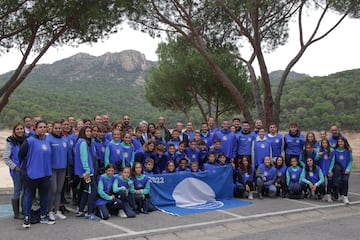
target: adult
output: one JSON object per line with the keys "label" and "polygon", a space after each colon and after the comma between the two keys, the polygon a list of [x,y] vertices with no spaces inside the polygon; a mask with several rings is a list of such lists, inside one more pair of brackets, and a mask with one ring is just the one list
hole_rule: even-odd
{"label": "adult", "polygon": [[209,117],[208,120],[208,126],[209,130],[212,135],[219,130],[216,126],[216,123],[214,118],[213,117]]}
{"label": "adult", "polygon": [[271,144],[272,156],[272,160],[274,161],[278,158],[276,157],[282,156],[282,153],[284,144],[284,140],[283,135],[278,133],[278,129],[275,123],[271,123],[269,127],[269,131],[267,135],[266,135],[269,140],[270,140]]}
{"label": "adult", "polygon": [[28,136],[29,136],[32,129],[33,124],[32,122],[32,118],[29,116],[24,116],[23,120],[24,124],[25,135]]}
{"label": "adult", "polygon": [[22,217],[19,210],[20,208],[20,195],[23,190],[23,186],[21,177],[20,164],[18,157],[18,153],[20,149],[21,144],[25,141],[25,136],[24,125],[19,122],[14,125],[12,131],[12,135],[7,138],[5,147],[3,155],[4,162],[9,166],[10,170],[10,174],[12,178],[14,187],[13,189],[13,193],[11,201],[15,220],[16,219],[23,219],[23,215]]}
{"label": "adult", "polygon": [[106,132],[110,132],[112,130],[111,126],[109,122],[110,119],[108,114],[104,114],[100,117],[102,117],[102,123],[106,128]]}
{"label": "adult", "polygon": [[227,158],[227,162],[229,162],[233,163],[236,156],[236,138],[235,133],[233,133],[230,129],[230,121],[226,119],[222,121],[222,129],[218,131],[214,134],[214,140],[216,139],[220,139],[221,141],[221,147]]}
{"label": "adult", "polygon": [[169,141],[171,137],[170,131],[165,127],[165,118],[162,116],[161,115],[158,119],[158,123],[157,128],[160,129],[161,133],[161,137],[167,141]]}
{"label": "adult", "polygon": [[95,116],[94,117],[94,124],[101,124],[102,122],[102,116],[98,115],[97,115]]}
{"label": "adult", "polygon": [[304,146],[305,140],[304,136],[303,136],[298,128],[298,127],[297,123],[291,123],[289,132],[284,136],[284,142],[285,160],[286,166],[289,167],[290,165],[290,159],[293,157],[299,158]]}
{"label": "adult", "polygon": [[23,206],[24,218],[23,228],[30,228],[32,202],[35,195],[36,189],[38,189],[40,200],[40,222],[47,224],[54,224],[54,221],[49,221],[48,214],[48,190],[50,186],[51,166],[51,149],[49,141],[46,138],[46,123],[42,120],[38,120],[35,125],[35,134],[26,139],[20,148],[19,155],[19,160],[21,165],[24,188],[24,202]]}
{"label": "adult", "polygon": [[144,120],[139,123],[139,124],[141,131],[141,135],[140,142],[142,146],[147,140],[151,138],[151,136],[148,131],[148,122]]}
{"label": "adult", "polygon": [[333,148],[335,148],[336,145],[338,140],[340,137],[343,138],[347,145],[349,145],[348,141],[340,132],[337,126],[336,125],[332,125],[330,128],[330,131],[331,135],[329,137],[330,146]]}
{"label": "adult", "polygon": [[258,119],[255,121],[255,126],[253,131],[255,134],[259,134],[258,133],[261,128],[263,128],[263,124],[262,120]]}
{"label": "adult", "polygon": [[183,132],[188,136],[188,140],[190,141],[193,140],[195,135],[195,131],[194,131],[192,122],[187,122],[186,126],[186,130]]}
{"label": "adult", "polygon": [[50,180],[49,202],[48,206],[49,214],[49,219],[55,222],[55,217],[62,219],[67,218],[59,210],[60,206],[61,194],[64,184],[65,179],[69,153],[70,149],[67,138],[64,136],[62,136],[62,126],[61,122],[54,122],[54,126],[53,131],[48,137],[48,141],[50,142],[51,150],[51,160],[52,176]]}
{"label": "adult", "polygon": [[70,115],[66,117],[68,118],[67,119],[70,125],[72,133],[74,130],[75,132],[75,123],[76,125],[75,117],[71,115]]}
{"label": "adult", "polygon": [[263,163],[265,157],[269,157],[272,158],[271,142],[267,138],[265,134],[265,129],[261,127],[258,131],[258,135],[255,138],[252,144],[252,157],[253,163],[255,167],[256,168]]}
{"label": "adult", "polygon": [[240,118],[236,117],[234,118],[233,118],[232,122],[232,126],[234,126],[235,130],[234,132],[237,134],[238,133],[241,131],[241,122]]}
{"label": "adult", "polygon": [[123,130],[125,131],[129,131],[127,130],[131,127],[130,122],[130,116],[128,114],[124,114],[123,117],[123,122],[122,120],[123,126]]}
{"label": "adult", "polygon": [[236,134],[237,140],[237,158],[239,162],[244,157],[246,156],[251,160],[252,151],[251,153],[252,147],[252,143],[255,137],[253,133],[250,130],[250,123],[247,121],[243,121],[242,127],[241,131]]}
{"label": "adult", "polygon": [[181,141],[185,142],[186,146],[189,146],[189,142],[188,135],[184,134],[183,129],[183,123],[179,121],[179,122],[176,123],[176,127],[174,128],[178,131],[179,135],[178,136],[180,140]]}
{"label": "adult", "polygon": [[213,145],[213,135],[211,133],[209,129],[208,124],[207,122],[203,122],[201,125],[200,136],[201,141],[204,141],[206,143],[206,147],[208,148]]}

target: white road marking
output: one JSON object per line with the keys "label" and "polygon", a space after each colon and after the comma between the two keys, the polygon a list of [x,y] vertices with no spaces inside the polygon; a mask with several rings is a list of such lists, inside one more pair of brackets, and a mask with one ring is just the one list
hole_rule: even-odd
{"label": "white road marking", "polygon": [[[335,207],[344,206],[344,203],[332,203],[334,204],[322,205],[317,205],[309,207],[294,209],[280,211],[257,214],[247,216],[243,216],[237,215],[236,217],[230,218],[211,221],[183,225],[163,228],[154,229],[134,232],[130,233],[125,233],[100,237],[85,239],[86,240],[103,240],[122,237],[130,237],[138,235],[143,235],[156,233],[167,232],[182,229],[190,228],[194,228],[211,224],[219,224],[223,223],[230,222],[241,219],[242,220],[247,220],[260,218],[287,214],[292,213],[300,213],[300,212],[313,210],[331,208]],[[360,201],[355,201],[350,203],[350,205],[355,204],[360,204]],[[226,212],[222,210],[218,211]]]}
{"label": "white road marking", "polygon": [[308,202],[303,200],[302,201],[294,199],[283,198],[285,199],[283,200],[289,200],[287,201],[295,202],[306,205],[312,206],[314,207],[321,206],[321,204],[317,204]]}
{"label": "white road marking", "polygon": [[223,210],[215,210],[218,212],[224,213],[231,216],[235,217],[239,219],[243,219],[245,217],[234,213]]}

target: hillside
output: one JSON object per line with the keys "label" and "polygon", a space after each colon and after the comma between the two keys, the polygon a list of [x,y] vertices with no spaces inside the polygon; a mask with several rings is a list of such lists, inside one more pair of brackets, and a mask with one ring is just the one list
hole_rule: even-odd
{"label": "hillside", "polygon": [[[149,120],[155,120],[162,113],[149,105],[144,98],[144,86],[145,78],[148,73],[149,68],[156,65],[156,62],[146,60],[144,55],[136,51],[128,50],[118,53],[107,53],[98,57],[83,53],[77,54],[73,56],[56,62],[52,64],[41,64],[37,66],[29,76],[14,93],[11,97],[8,104],[0,116],[1,127],[7,127],[15,121],[21,120],[24,115],[33,115],[38,114],[49,120],[56,120],[70,114],[80,118],[87,117],[92,117],[97,114],[108,113],[112,120],[116,120],[126,113],[130,113],[134,122],[139,122],[145,117]],[[11,74],[11,72],[0,76],[0,84],[4,84]],[[175,115],[170,113],[166,113],[167,117]]]}
{"label": "hillside", "polygon": [[[144,119],[154,121],[161,115],[167,116],[168,126],[174,126],[176,121],[185,119],[181,113],[161,112],[150,105],[144,98],[144,83],[150,68],[157,65],[157,62],[148,61],[142,53],[130,50],[118,53],[106,53],[98,58],[85,53],[80,53],[52,64],[44,64],[38,65],[21,86],[17,89],[11,97],[9,103],[0,115],[0,128],[9,127],[16,121],[21,120],[24,115],[39,115],[48,120],[56,120],[70,114],[77,118],[92,117],[97,114],[108,113],[114,122],[126,113],[130,114],[133,123],[137,123]],[[360,130],[360,124],[358,120],[360,116],[360,69],[356,69],[332,74],[326,77],[309,77],[309,75],[292,72],[285,85],[282,98],[281,129],[287,129],[290,122],[298,122],[302,130],[318,130],[336,123],[344,129],[355,130]],[[274,92],[282,71],[276,71],[269,74],[271,78]],[[191,119],[197,127],[200,123],[202,118],[198,112],[191,113]],[[12,72],[0,76],[0,84],[4,84]]]}

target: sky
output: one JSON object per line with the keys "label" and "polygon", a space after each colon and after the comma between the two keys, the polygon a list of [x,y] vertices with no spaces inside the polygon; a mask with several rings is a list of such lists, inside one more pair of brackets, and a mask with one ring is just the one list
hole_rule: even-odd
{"label": "sky", "polygon": [[[323,76],[337,72],[356,68],[360,68],[360,62],[358,58],[360,54],[360,19],[352,19],[346,18],[330,35],[309,47],[301,59],[294,67],[292,71],[309,74],[311,76]],[[151,38],[148,34],[133,30],[125,24],[118,33],[109,37],[111,38],[92,44],[83,44],[75,48],[67,46],[49,49],[42,58],[39,63],[51,63],[71,56],[81,52],[88,53],[94,56],[99,56],[109,52],[120,52],[124,50],[136,50],[144,54],[146,59],[155,61],[159,60],[155,52],[159,43],[165,40],[160,38]],[[297,24],[294,22],[290,24],[290,36],[286,45],[282,46],[270,53],[265,53],[265,58],[269,72],[284,69],[289,61],[294,57],[299,47]],[[0,74],[13,70],[17,67],[21,59],[21,53],[14,50],[9,53],[0,55]],[[304,24],[306,27],[304,30],[305,36],[309,34],[308,27],[313,27],[316,22],[315,13],[304,17]],[[325,27],[334,22],[339,17],[334,14],[330,14],[325,20]],[[249,48],[246,47],[240,51],[246,59],[249,52]],[[320,28],[319,32],[323,32],[324,28]],[[260,72],[256,69],[256,73]]]}

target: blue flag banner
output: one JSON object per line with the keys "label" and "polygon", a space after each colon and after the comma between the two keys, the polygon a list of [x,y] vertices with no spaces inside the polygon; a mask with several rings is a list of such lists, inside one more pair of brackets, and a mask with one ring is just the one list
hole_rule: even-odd
{"label": "blue flag banner", "polygon": [[251,202],[233,199],[233,171],[231,166],[226,166],[212,169],[208,171],[195,173],[189,172],[180,172],[176,173],[155,175],[150,177],[152,183],[150,190],[151,201],[161,210],[168,213],[176,215],[180,215],[203,212],[213,210],[235,207],[248,204]]}

